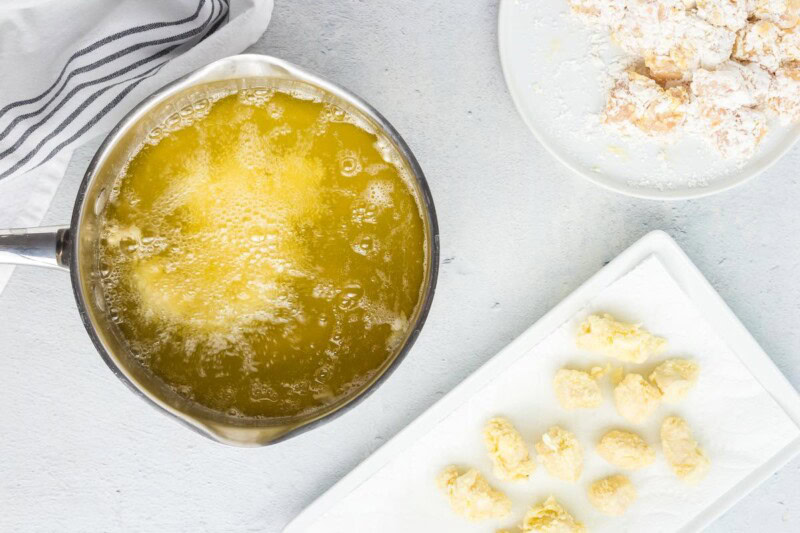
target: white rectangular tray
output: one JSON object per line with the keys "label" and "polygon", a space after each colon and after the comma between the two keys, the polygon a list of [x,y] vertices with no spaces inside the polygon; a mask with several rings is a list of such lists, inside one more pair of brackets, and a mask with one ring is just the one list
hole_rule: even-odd
{"label": "white rectangular tray", "polygon": [[[305,509],[284,529],[285,533],[303,533],[353,491],[368,480],[397,456],[420,439],[455,410],[583,308],[592,297],[630,271],[650,256],[655,256],[712,328],[796,425],[800,426],[800,396],[772,362],[688,257],[665,232],[655,231],[648,234],[618,256],[532,326],[466,379]],[[800,452],[800,438],[795,438],[767,461],[751,472],[718,498],[680,531],[686,532],[700,531],[783,465]]]}

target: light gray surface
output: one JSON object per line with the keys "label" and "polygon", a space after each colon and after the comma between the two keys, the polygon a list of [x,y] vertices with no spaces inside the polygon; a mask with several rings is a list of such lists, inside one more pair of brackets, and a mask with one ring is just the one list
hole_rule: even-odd
{"label": "light gray surface", "polygon": [[[496,2],[380,1],[277,1],[269,30],[250,51],[272,54],[300,64],[363,95],[392,121],[416,154],[429,179],[439,214],[443,261],[436,298],[428,323],[406,361],[380,390],[359,407],[323,427],[276,446],[256,450],[224,447],[199,437],[161,415],[132,394],[105,367],[82,330],[66,273],[19,268],[0,299],[0,428],[0,531],[278,531],[290,518],[631,243],[651,229],[665,229],[680,243],[796,388],[800,386],[800,230],[798,169],[800,152],[797,148],[766,174],[739,189],[704,200],[665,203],[631,199],[601,190],[559,166],[536,142],[516,114],[503,82],[496,50]],[[795,460],[747,497],[709,529],[715,532],[794,532],[800,519],[800,460]],[[80,149],[44,223],[67,222],[78,181],[93,149]]]}

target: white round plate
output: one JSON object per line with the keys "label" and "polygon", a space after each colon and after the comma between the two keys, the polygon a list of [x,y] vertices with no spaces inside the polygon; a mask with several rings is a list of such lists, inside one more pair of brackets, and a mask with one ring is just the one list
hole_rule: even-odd
{"label": "white round plate", "polygon": [[606,38],[590,31],[570,14],[566,0],[501,0],[498,33],[500,58],[507,85],[519,113],[542,145],[566,166],[598,185],[631,196],[655,199],[685,199],[713,194],[740,184],[762,172],[779,159],[800,137],[800,125],[782,126],[776,121],[770,122],[768,133],[755,155],[745,163],[723,158],[715,149],[701,139],[688,136],[672,143],[654,140],[634,141],[603,129],[593,118],[602,110],[607,92],[607,67],[622,55],[614,46],[605,44]]}

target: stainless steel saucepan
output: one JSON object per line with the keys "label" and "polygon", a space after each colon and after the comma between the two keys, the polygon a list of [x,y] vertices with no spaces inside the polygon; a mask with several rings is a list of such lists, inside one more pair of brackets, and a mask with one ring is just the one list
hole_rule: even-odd
{"label": "stainless steel saucepan", "polygon": [[[111,370],[130,388],[155,406],[205,436],[226,444],[253,446],[269,444],[308,429],[332,418],[365,397],[387,378],[409,350],[423,325],[432,301],[438,272],[439,236],[433,201],[422,171],[405,142],[384,117],[358,96],[287,62],[264,55],[239,55],[217,61],[162,88],[135,107],[109,134],[90,163],[78,192],[70,226],[0,231],[0,263],[53,267],[69,271],[77,305],[84,324],[99,353]],[[181,121],[181,117],[191,113],[199,105],[208,105],[209,96],[223,91],[250,90],[273,86],[277,83],[291,87],[311,89],[366,120],[376,131],[392,143],[415,178],[414,182],[424,215],[427,269],[423,293],[404,342],[369,382],[333,404],[301,416],[278,419],[254,419],[240,418],[213,411],[181,397],[145,369],[133,358],[107,313],[98,271],[98,250],[100,223],[113,181],[147,135]]]}

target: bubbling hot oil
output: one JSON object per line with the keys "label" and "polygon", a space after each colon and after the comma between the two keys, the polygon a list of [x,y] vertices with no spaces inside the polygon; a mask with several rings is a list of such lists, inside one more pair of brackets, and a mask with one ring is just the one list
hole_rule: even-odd
{"label": "bubbling hot oil", "polygon": [[103,221],[99,262],[107,308],[120,333],[139,362],[180,394],[211,409],[248,417],[279,417],[299,414],[337,400],[368,380],[395,352],[418,305],[426,267],[424,228],[416,195],[392,148],[339,107],[271,89],[254,98],[248,93],[232,94],[212,104],[194,122],[142,146],[115,184]]}

